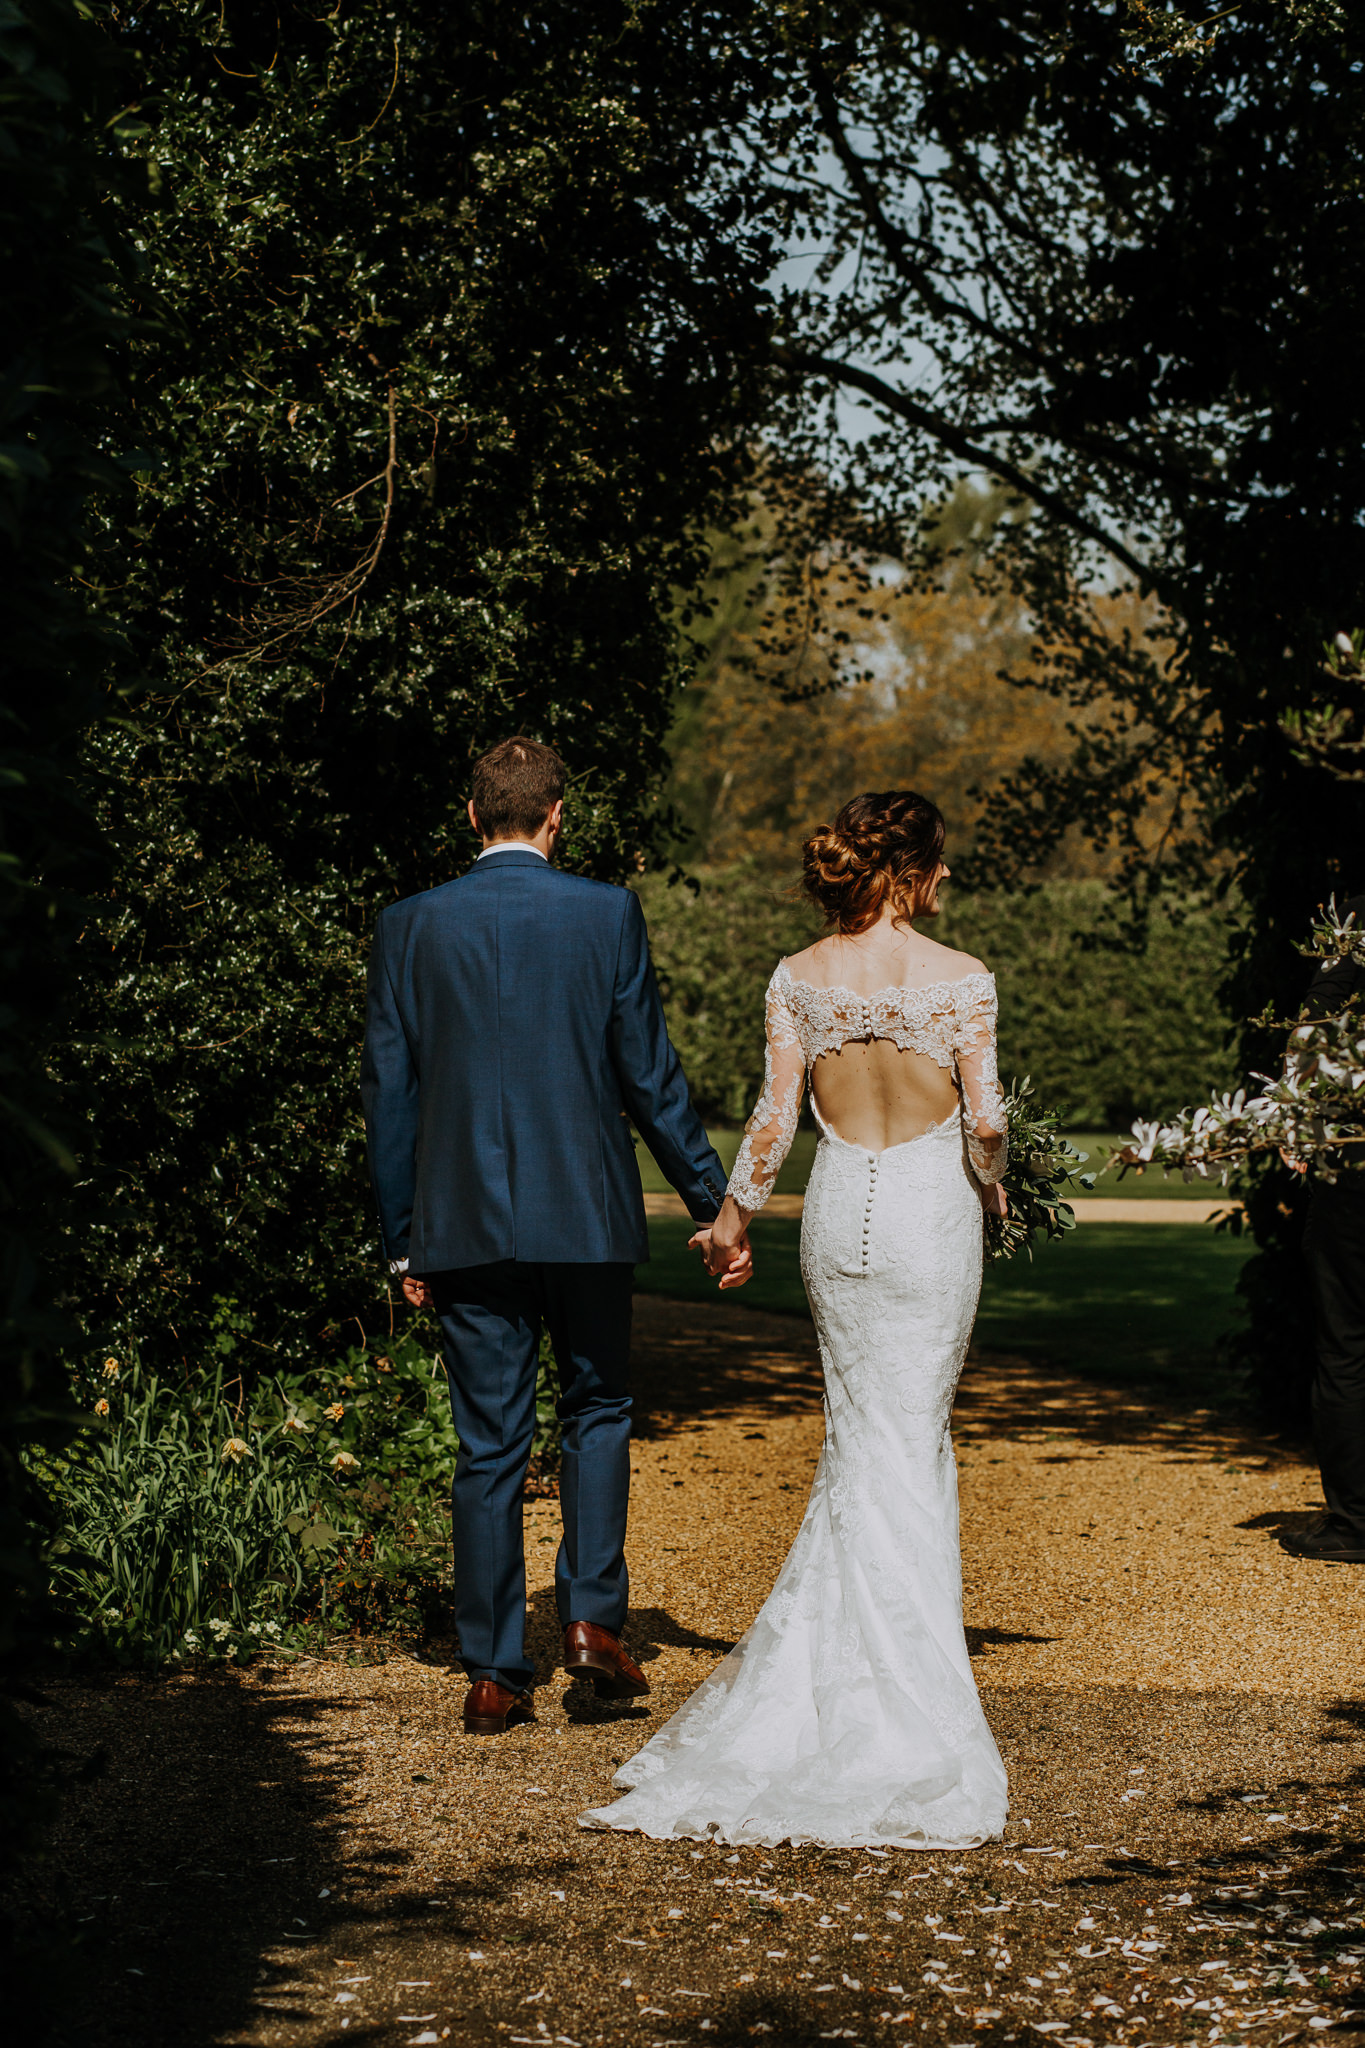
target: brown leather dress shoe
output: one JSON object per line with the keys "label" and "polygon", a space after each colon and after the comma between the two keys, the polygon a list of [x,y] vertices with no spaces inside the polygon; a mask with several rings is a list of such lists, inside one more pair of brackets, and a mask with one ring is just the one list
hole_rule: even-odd
{"label": "brown leather dress shoe", "polygon": [[518,1694],[489,1677],[474,1681],[464,1703],[463,1722],[465,1733],[475,1735],[491,1735],[504,1733],[510,1727],[535,1721],[530,1694]]}
{"label": "brown leather dress shoe", "polygon": [[570,1623],[565,1632],[564,1668],[572,1676],[590,1676],[598,1697],[620,1699],[647,1696],[651,1689],[647,1679],[622,1646],[619,1639],[600,1626],[585,1622]]}
{"label": "brown leather dress shoe", "polygon": [[1328,1514],[1303,1531],[1286,1531],[1280,1537],[1281,1547],[1294,1555],[1331,1564],[1346,1562],[1365,1562],[1365,1541],[1359,1532]]}

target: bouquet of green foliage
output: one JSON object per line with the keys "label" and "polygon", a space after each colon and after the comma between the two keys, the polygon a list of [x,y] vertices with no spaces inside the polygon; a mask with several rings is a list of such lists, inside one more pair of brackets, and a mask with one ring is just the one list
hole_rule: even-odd
{"label": "bouquet of green foliage", "polygon": [[1014,1083],[1005,1100],[1010,1155],[1003,1183],[1008,1201],[1007,1216],[990,1215],[985,1218],[986,1256],[992,1260],[1008,1259],[1023,1251],[1032,1257],[1034,1236],[1047,1240],[1059,1237],[1076,1226],[1074,1211],[1061,1195],[1073,1184],[1089,1189],[1095,1184],[1095,1173],[1079,1171],[1089,1156],[1072,1146],[1060,1133],[1060,1111],[1034,1107],[1031,1077]]}

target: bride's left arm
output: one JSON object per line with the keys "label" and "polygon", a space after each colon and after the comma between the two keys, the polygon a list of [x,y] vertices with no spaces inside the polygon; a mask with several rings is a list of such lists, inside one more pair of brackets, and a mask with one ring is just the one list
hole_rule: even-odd
{"label": "bride's left arm", "polygon": [[992,976],[972,976],[973,988],[958,1005],[956,1054],[963,1101],[963,1117],[970,1163],[982,1191],[983,1205],[999,1214],[1005,1214],[1005,1193],[1000,1184],[1008,1163],[1008,1127],[998,1076],[996,1042],[998,1004]]}

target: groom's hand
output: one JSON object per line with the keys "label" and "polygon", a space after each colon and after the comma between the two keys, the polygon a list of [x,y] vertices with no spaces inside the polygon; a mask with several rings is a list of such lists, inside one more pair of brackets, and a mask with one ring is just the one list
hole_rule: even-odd
{"label": "groom's hand", "polygon": [[408,1274],[404,1274],[401,1281],[402,1294],[409,1305],[415,1308],[434,1307],[434,1298],[425,1281],[421,1277]]}
{"label": "groom's hand", "polygon": [[702,1223],[688,1241],[688,1251],[700,1251],[706,1272],[724,1288],[740,1286],[753,1279],[753,1246],[749,1241],[749,1224],[739,1225],[739,1211],[727,1220],[723,1210],[713,1223]]}

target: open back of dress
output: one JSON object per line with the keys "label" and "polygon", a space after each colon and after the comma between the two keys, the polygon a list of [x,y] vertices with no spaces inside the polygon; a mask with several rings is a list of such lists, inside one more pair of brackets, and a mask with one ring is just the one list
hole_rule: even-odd
{"label": "open back of dress", "polygon": [[[983,1186],[998,1180],[1005,1167],[1005,1123],[995,1052],[997,1002],[994,978],[985,972],[917,987],[889,985],[866,997],[845,986],[820,987],[793,977],[784,959],[771,977],[765,1001],[766,1045],[764,1087],[747,1125],[728,1190],[745,1210],[756,1211],[766,1202],[795,1134],[805,1082],[817,1061],[854,1041],[882,1040],[952,1076],[961,1103],[962,1123],[972,1168]],[[833,1134],[812,1095],[817,1117],[827,1135]]]}

